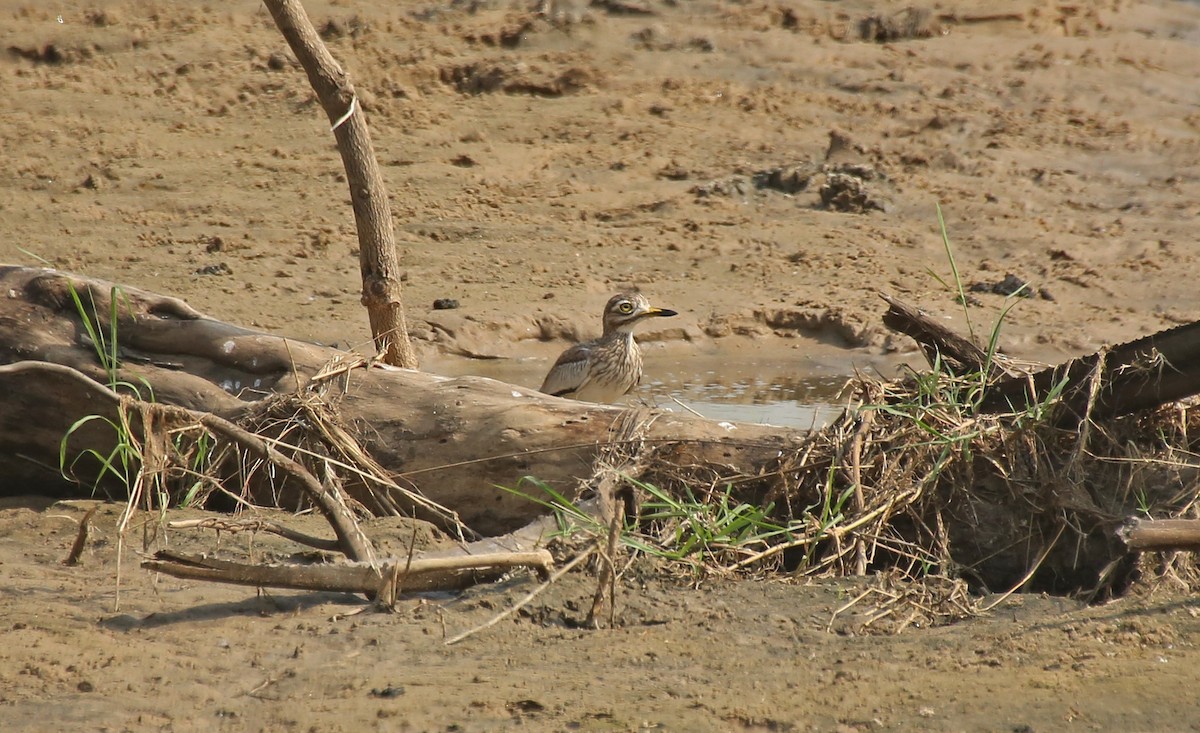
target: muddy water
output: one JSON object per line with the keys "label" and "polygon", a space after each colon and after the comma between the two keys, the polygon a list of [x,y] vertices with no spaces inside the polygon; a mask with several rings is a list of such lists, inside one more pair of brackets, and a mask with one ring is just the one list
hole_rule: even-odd
{"label": "muddy water", "polygon": [[[840,413],[839,394],[848,377],[833,367],[799,368],[793,363],[777,358],[720,358],[709,356],[690,358],[650,355],[647,361],[641,385],[627,397],[623,404],[645,404],[668,410],[693,412],[710,419],[775,425],[807,429],[819,427]],[[439,360],[428,367],[434,372],[448,376],[475,375],[533,388],[539,386],[550,364],[549,359],[532,358],[517,360]]]}
{"label": "muddy water", "polygon": [[847,379],[839,374],[798,373],[794,364],[767,360],[724,360],[693,360],[651,364],[656,369],[638,392],[645,399],[663,407],[693,411],[711,419],[767,424],[810,429],[822,426],[841,411],[838,396]]}

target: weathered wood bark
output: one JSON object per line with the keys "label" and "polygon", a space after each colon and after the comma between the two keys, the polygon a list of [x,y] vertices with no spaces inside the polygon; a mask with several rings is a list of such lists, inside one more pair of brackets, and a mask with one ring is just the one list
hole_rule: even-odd
{"label": "weathered wood bark", "polygon": [[[771,426],[721,424],[685,414],[591,405],[542,395],[536,391],[477,377],[450,378],[378,365],[323,382],[322,391],[370,454],[399,480],[458,514],[469,527],[486,534],[505,532],[530,522],[543,509],[496,486],[515,486],[523,476],[532,475],[571,495],[592,473],[598,459],[617,447],[652,447],[675,464],[722,476],[755,475],[772,470],[781,452],[803,438],[804,433]],[[267,395],[295,391],[343,352],[248,330],[204,317],[179,300],[126,288],[119,299],[121,316],[116,334],[122,347],[120,377],[127,382],[151,384],[156,401],[208,411],[234,422],[254,412]],[[69,366],[100,382],[107,380],[72,301],[70,286],[99,314],[108,314],[111,284],[42,269],[0,266],[0,289],[9,295],[0,301],[0,363],[39,361]],[[0,375],[0,388],[8,397],[0,402],[0,470],[7,493],[78,490],[58,474],[59,443],[76,419],[109,409],[86,390],[24,370]],[[72,438],[71,449],[86,445],[102,450],[112,441],[111,431],[95,420]],[[362,486],[347,480],[347,491],[366,502]]]}
{"label": "weathered wood bark", "polygon": [[884,293],[879,294],[890,307],[883,317],[884,325],[915,340],[932,367],[938,357],[950,363],[956,371],[981,371],[987,368],[989,378],[997,379],[1008,374],[1001,364],[988,358],[987,352],[974,343],[935,320],[923,311]]}
{"label": "weathered wood bark", "polygon": [[[1067,387],[1064,401],[1068,418],[1076,422],[1083,418],[1090,402],[1090,417],[1097,420],[1151,408],[1200,393],[1200,322],[1194,322],[1154,334],[1043,370],[1029,377],[1014,378],[1000,382],[984,401],[982,409],[986,411],[1003,411],[1044,400],[1054,387],[1065,380]],[[1099,379],[1093,401],[1091,391],[1094,375]]]}
{"label": "weathered wood bark", "polygon": [[330,53],[311,23],[299,0],[264,0],[278,27],[303,67],[314,90],[331,123],[347,175],[359,241],[363,288],[362,301],[367,310],[376,346],[383,353],[385,363],[408,368],[417,368],[417,358],[409,340],[401,296],[400,266],[396,255],[393,226],[386,188],[374,152],[364,113],[347,75]]}
{"label": "weathered wood bark", "polygon": [[[1200,321],[1154,334],[1027,375],[1004,376],[1010,373],[1000,361],[987,359],[986,351],[947,328],[922,311],[885,294],[880,294],[890,307],[884,318],[885,325],[914,339],[926,355],[937,354],[948,359],[956,369],[977,370],[988,368],[990,378],[997,379],[980,405],[983,412],[1005,412],[1045,401],[1059,383],[1064,383],[1064,421],[1069,422],[1082,419],[1092,400],[1090,417],[1097,420],[1151,408],[1200,393]],[[1093,400],[1093,379],[1098,379]]]}
{"label": "weathered wood bark", "polygon": [[1136,552],[1176,550],[1200,551],[1200,520],[1192,519],[1153,519],[1131,518],[1117,533],[1118,537],[1130,551]]}

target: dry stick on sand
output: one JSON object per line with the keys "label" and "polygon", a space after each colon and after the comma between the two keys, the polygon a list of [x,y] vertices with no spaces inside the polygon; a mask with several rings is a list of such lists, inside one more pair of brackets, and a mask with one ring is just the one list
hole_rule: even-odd
{"label": "dry stick on sand", "polygon": [[364,113],[348,77],[324,44],[298,0],[264,0],[277,26],[306,72],[310,83],[331,123],[346,172],[360,247],[360,264],[363,281],[362,303],[366,306],[375,343],[387,364],[414,369],[419,365],[409,339],[401,295],[400,272],[386,188],[375,156]]}
{"label": "dry stick on sand", "polygon": [[588,613],[586,623],[590,628],[599,628],[599,619],[607,597],[609,614],[609,628],[615,625],[616,606],[617,554],[620,544],[620,532],[623,525],[625,504],[618,492],[620,475],[612,472],[602,481],[597,491],[601,517],[608,527],[606,547],[601,551],[597,543],[597,551],[600,556],[600,567],[592,605]]}
{"label": "dry stick on sand", "polygon": [[[848,482],[854,488],[853,501],[853,509],[856,514],[860,514],[865,511],[865,503],[862,484],[862,462],[864,437],[868,434],[872,426],[875,414],[875,410],[863,410],[861,414],[859,424],[854,433],[850,446],[850,454]],[[857,536],[854,540],[855,560],[855,574],[861,576],[866,574],[868,562],[868,553],[866,539]],[[845,461],[839,455],[838,460],[838,465],[845,465]]]}
{"label": "dry stick on sand", "polygon": [[64,559],[62,564],[68,566],[75,566],[78,562],[85,548],[89,532],[90,521],[98,509],[98,506],[94,506],[88,510],[80,521],[79,529],[75,540],[69,552],[68,556]]}
{"label": "dry stick on sand", "polygon": [[477,583],[481,572],[494,576],[516,567],[532,567],[545,574],[553,567],[553,559],[546,549],[532,551],[435,558],[391,558],[377,566],[358,563],[347,565],[249,564],[163,550],[143,563],[143,568],[175,577],[257,587],[272,587],[298,590],[361,593],[377,598],[384,607],[391,606],[401,591],[414,592],[438,590],[457,590]]}

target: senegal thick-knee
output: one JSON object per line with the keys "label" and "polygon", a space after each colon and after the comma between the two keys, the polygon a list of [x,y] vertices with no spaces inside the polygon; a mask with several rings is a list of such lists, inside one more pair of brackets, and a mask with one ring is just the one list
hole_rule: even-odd
{"label": "senegal thick-knee", "polygon": [[547,375],[541,387],[543,393],[587,401],[605,403],[612,402],[632,390],[640,381],[643,360],[641,350],[633,336],[633,329],[639,323],[650,318],[676,316],[676,311],[651,306],[647,299],[639,293],[621,293],[612,297],[605,306],[603,314],[603,335],[597,339],[575,345],[561,354]]}

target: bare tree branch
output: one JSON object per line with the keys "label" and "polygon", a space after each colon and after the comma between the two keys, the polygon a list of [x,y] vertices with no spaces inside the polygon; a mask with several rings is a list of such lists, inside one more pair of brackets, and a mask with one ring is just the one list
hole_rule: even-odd
{"label": "bare tree branch", "polygon": [[497,576],[514,567],[532,567],[546,574],[553,568],[553,560],[546,549],[525,552],[424,559],[390,558],[379,567],[362,564],[272,565],[250,564],[161,550],[153,558],[142,563],[142,568],[180,578],[249,586],[368,594],[390,603],[398,593],[437,590],[458,590]]}
{"label": "bare tree branch", "polygon": [[324,44],[298,0],[264,0],[277,26],[302,65],[315,92],[331,123],[347,175],[360,247],[360,262],[363,284],[362,301],[367,310],[376,346],[384,355],[384,363],[416,370],[418,362],[410,342],[401,297],[400,268],[396,254],[391,215],[386,189],[374,152],[364,113],[348,77]]}

